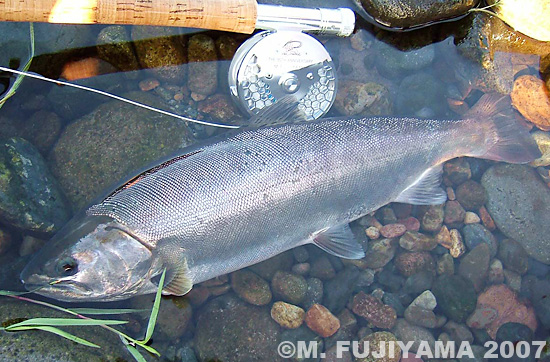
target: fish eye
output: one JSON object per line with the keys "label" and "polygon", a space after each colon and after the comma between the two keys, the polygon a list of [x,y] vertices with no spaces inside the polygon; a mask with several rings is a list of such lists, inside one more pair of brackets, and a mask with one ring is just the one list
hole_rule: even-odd
{"label": "fish eye", "polygon": [[61,275],[64,276],[71,276],[77,273],[78,269],[78,265],[75,259],[71,257],[67,257],[59,261],[56,267],[56,271]]}

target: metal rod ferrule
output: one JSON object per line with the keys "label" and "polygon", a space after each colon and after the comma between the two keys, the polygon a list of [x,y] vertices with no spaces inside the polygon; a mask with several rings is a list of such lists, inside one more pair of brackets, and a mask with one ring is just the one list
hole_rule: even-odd
{"label": "metal rod ferrule", "polygon": [[355,14],[351,9],[345,8],[330,9],[324,8],[305,8],[282,6],[278,5],[258,4],[258,15],[255,29],[301,31],[310,33],[334,35],[345,37],[351,35],[354,29],[355,23]]}

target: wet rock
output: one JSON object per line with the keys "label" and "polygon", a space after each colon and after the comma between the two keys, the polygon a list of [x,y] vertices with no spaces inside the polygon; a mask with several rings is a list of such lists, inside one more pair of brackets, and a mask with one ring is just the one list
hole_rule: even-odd
{"label": "wet rock", "polygon": [[359,276],[359,270],[354,267],[348,267],[337,274],[336,277],[325,283],[325,289],[330,291],[330,293],[325,293],[323,297],[323,305],[325,306],[334,313],[339,313],[346,305],[353,292],[356,282]]}
{"label": "wet rock", "polygon": [[128,33],[125,27],[118,25],[104,27],[99,33],[97,39],[97,46],[96,46],[99,57],[122,71],[131,71],[139,69],[139,63],[136,56]]}
{"label": "wet rock", "polygon": [[222,123],[238,123],[242,120],[242,116],[236,107],[234,102],[225,94],[217,93],[213,95],[208,97],[204,100],[200,102],[198,107],[198,111],[206,114],[212,117]]}
{"label": "wet rock", "polygon": [[426,0],[409,2],[395,1],[385,1],[379,0],[369,1],[361,0],[361,3],[366,12],[375,19],[386,26],[396,28],[408,28],[456,17],[465,14],[473,7],[477,5],[477,2],[473,0],[464,0],[449,2],[443,2],[435,0]]}
{"label": "wet rock", "polygon": [[525,118],[536,125],[540,129],[546,131],[550,130],[550,93],[543,80],[540,79],[532,75],[523,75],[516,79],[514,83],[513,89],[511,94],[512,104]]}
{"label": "wet rock", "polygon": [[340,322],[337,317],[332,314],[327,308],[319,304],[315,304],[310,308],[309,308],[306,314],[305,321],[309,328],[320,336],[324,338],[329,337],[336,333],[340,326]]}
{"label": "wet rock", "polygon": [[301,276],[282,271],[275,272],[275,274],[271,282],[271,286],[274,296],[278,299],[294,304],[299,304],[305,300],[308,286],[306,280]]}
{"label": "wet rock", "polygon": [[12,239],[10,234],[4,230],[0,229],[0,255],[4,254],[10,247],[12,243]]}
{"label": "wet rock", "polygon": [[550,281],[546,279],[535,279],[530,289],[531,289],[528,296],[532,303],[535,309],[536,313],[544,328],[549,329],[550,327],[550,298],[548,297],[550,294]]}
{"label": "wet rock", "polygon": [[443,167],[444,172],[444,176],[448,179],[455,185],[459,185],[465,182],[471,178],[472,174],[468,160],[465,158],[456,158],[445,163]]}
{"label": "wet rock", "polygon": [[430,45],[424,46],[417,49],[413,49],[405,51],[399,49],[389,44],[381,42],[377,44],[379,55],[376,65],[379,72],[391,78],[414,71],[418,71],[428,66],[433,62],[435,54],[435,45]]}
{"label": "wet rock", "polygon": [[[182,337],[187,331],[193,316],[193,309],[189,301],[185,298],[173,297],[167,297],[163,302],[158,314],[157,321],[158,331],[167,337],[176,339]],[[154,302],[154,295],[142,297],[149,303],[145,303],[144,309],[150,309]]]}
{"label": "wet rock", "polygon": [[461,226],[464,220],[465,215],[465,211],[461,204],[457,201],[447,201],[445,204],[445,208],[444,210],[445,214],[444,219],[444,223],[449,227],[456,227]]}
{"label": "wet rock", "polygon": [[520,274],[526,274],[528,267],[528,256],[521,244],[514,240],[510,239],[505,239],[500,242],[498,256],[506,268],[511,270]]}
{"label": "wet rock", "polygon": [[521,277],[519,274],[507,269],[504,269],[503,271],[505,279],[505,284],[511,289],[516,292],[519,292],[521,289],[521,281],[522,283]]}
{"label": "wet rock", "polygon": [[[398,362],[401,357],[401,349],[398,345],[396,336],[389,332],[384,331],[380,332],[376,332],[363,337],[359,342],[359,347],[358,351],[360,355],[366,351],[362,348],[367,345],[370,347],[366,357],[359,357],[354,360],[357,362]],[[374,355],[383,356],[375,359]],[[394,349],[391,349],[390,345],[394,345]]]}
{"label": "wet rock", "polygon": [[504,273],[503,266],[501,261],[497,259],[494,259],[491,263],[489,270],[488,277],[488,282],[491,284],[500,284],[504,282]]}
{"label": "wet rock", "polygon": [[464,218],[464,224],[473,224],[480,223],[481,221],[480,217],[475,213],[473,212],[467,211]]}
{"label": "wet rock", "polygon": [[324,289],[323,288],[323,283],[320,279],[316,278],[307,278],[307,284],[308,286],[305,299],[303,304],[306,309],[310,308],[314,304],[320,304],[323,300]]}
{"label": "wet rock", "polygon": [[308,275],[311,269],[311,265],[308,263],[299,263],[292,266],[291,271],[291,272],[296,274],[299,275],[304,276],[304,277]]}
{"label": "wet rock", "polygon": [[428,251],[432,250],[437,246],[437,242],[435,238],[418,232],[408,231],[399,239],[399,245],[403,248],[410,251]]}
{"label": "wet rock", "polygon": [[[392,224],[397,222],[397,217],[394,212],[392,207],[390,205],[386,205],[377,211],[377,214],[380,215],[380,218],[384,225],[385,224]],[[381,230],[383,226],[380,226]]]}
{"label": "wet rock", "polygon": [[66,204],[65,199],[54,177],[48,168],[45,161],[36,148],[27,141],[21,138],[11,138],[0,143],[0,218],[4,222],[24,230],[42,233],[51,233],[58,230],[69,218],[69,210]]}
{"label": "wet rock", "polygon": [[363,292],[360,292],[353,298],[352,309],[354,313],[366,319],[366,320],[377,328],[390,329],[394,326],[396,319],[396,312],[392,307],[383,304],[381,300],[371,295],[368,295]]}
{"label": "wet rock", "polygon": [[491,216],[488,212],[485,206],[484,206],[479,209],[479,215],[481,219],[483,224],[488,230],[492,231],[496,230],[496,226]]}
{"label": "wet rock", "polygon": [[195,347],[199,360],[204,361],[210,360],[233,361],[280,361],[275,352],[280,338],[279,327],[271,317],[268,310],[247,304],[239,299],[230,295],[226,295],[209,301],[198,316],[195,338]]}
{"label": "wet rock", "polygon": [[357,324],[357,320],[351,311],[345,308],[336,316],[340,322],[340,327],[336,333],[330,337],[325,340],[327,349],[333,346],[339,341],[349,341],[354,339],[358,328]]}
{"label": "wet rock", "polygon": [[474,340],[474,336],[473,335],[466,325],[452,321],[448,321],[444,326],[443,329],[449,336],[451,341],[455,341],[458,346],[463,342],[467,342],[470,344],[472,344]]}
{"label": "wet rock", "polygon": [[353,360],[352,353],[349,351],[345,351],[347,350],[342,351],[342,349],[335,345],[327,349],[324,353],[324,357],[321,358],[321,361],[326,362],[352,362]]}
{"label": "wet rock", "polygon": [[[83,207],[115,181],[120,179],[151,162],[169,154],[190,143],[190,137],[186,126],[173,118],[116,101],[101,105],[96,110],[67,126],[50,154],[50,162],[53,172],[61,184],[66,194],[76,209]],[[151,94],[139,92],[128,94],[132,99],[161,108],[164,107],[158,98]]]}
{"label": "wet rock", "polygon": [[542,277],[546,276],[549,272],[550,270],[550,266],[546,264],[540,262],[534,259],[530,258],[529,257],[528,266],[528,274],[530,274],[534,275],[538,277]]}
{"label": "wet rock", "polygon": [[[523,324],[519,323],[510,322],[502,325],[498,330],[496,334],[496,339],[497,343],[501,344],[504,342],[512,342],[516,347],[518,342],[522,341],[526,342],[530,344],[533,340],[533,332],[530,328]],[[535,354],[532,348],[527,350],[531,352],[528,357],[521,358],[518,354],[517,349],[511,358],[505,359],[512,362],[529,361],[535,362]]]}
{"label": "wet rock", "polygon": [[46,242],[46,240],[41,239],[28,235],[26,235],[23,239],[20,245],[19,250],[19,255],[22,256],[27,256],[33,254],[42,248]]}
{"label": "wet rock", "polygon": [[411,324],[404,319],[398,319],[393,330],[393,332],[397,338],[397,340],[403,342],[405,345],[409,342],[413,342],[409,352],[416,352],[421,342],[427,343],[433,352],[435,344],[435,339],[431,332],[425,328],[419,326],[415,326]]}
{"label": "wet rock", "polygon": [[534,332],[537,327],[537,322],[534,310],[529,306],[520,301],[516,293],[506,286],[501,284],[491,286],[478,296],[475,312],[468,318],[467,325],[473,328],[485,328],[490,336],[494,339],[499,328],[504,324],[510,322],[522,323],[526,325]]}
{"label": "wet rock", "polygon": [[403,288],[402,287],[405,281],[404,277],[398,274],[394,273],[394,268],[388,266],[381,271],[376,274],[376,282],[382,286],[385,291],[389,291],[393,293],[396,293]]}
{"label": "wet rock", "polygon": [[396,312],[397,317],[403,317],[405,309],[404,305],[403,305],[399,295],[389,292],[385,292],[382,298],[382,302],[386,305],[387,305],[393,308]]}
{"label": "wet rock", "polygon": [[318,258],[312,263],[310,273],[311,276],[322,280],[328,280],[333,278],[336,274],[335,271],[327,256],[323,256]]}
{"label": "wet rock", "polygon": [[470,224],[463,227],[462,231],[464,236],[464,240],[468,249],[471,250],[477,246],[481,244],[487,244],[489,247],[491,257],[495,257],[497,253],[498,248],[496,239],[494,235],[481,224]]}
{"label": "wet rock", "polygon": [[457,201],[461,204],[463,208],[469,211],[477,211],[480,207],[484,205],[486,198],[485,190],[482,185],[477,182],[472,180],[468,180],[457,187],[456,191],[456,195]]}
{"label": "wet rock", "polygon": [[478,292],[484,287],[488,272],[490,259],[490,251],[487,244],[482,243],[476,246],[476,247],[461,258],[458,270],[458,274],[470,280]]}
{"label": "wet rock", "polygon": [[188,45],[189,72],[188,79],[188,87],[192,92],[207,96],[215,93],[218,85],[218,64],[214,40],[205,34],[197,34],[190,37]]}
{"label": "wet rock", "polygon": [[380,230],[381,235],[385,238],[396,238],[402,236],[407,230],[405,225],[397,223],[393,224],[388,224],[383,226]]}
{"label": "wet rock", "polygon": [[445,274],[450,275],[454,274],[454,262],[453,258],[450,254],[446,253],[441,256],[437,263],[437,275],[441,275]]}
{"label": "wet rock", "polygon": [[432,271],[428,271],[424,270],[426,271],[421,271],[408,277],[405,282],[403,289],[408,293],[415,295],[425,290],[430,289],[434,278],[434,274]]}
{"label": "wet rock", "polygon": [[[322,351],[324,343],[323,338],[319,336],[304,325],[296,329],[284,330],[281,334],[279,341],[279,343],[286,341],[287,342],[291,342],[295,346],[304,341],[306,345],[311,346],[315,344],[314,348],[318,351]],[[295,349],[294,353],[286,359],[277,359],[277,361],[307,362],[316,362],[318,358],[306,358],[302,355],[298,356]],[[266,361],[270,361],[274,359],[273,357],[269,357],[264,360]],[[278,354],[272,351],[271,354],[272,356]],[[243,359],[247,361],[249,359]]]}
{"label": "wet rock", "polygon": [[[92,348],[75,343],[51,333],[41,331],[8,333],[3,331],[0,335],[0,361],[15,361],[74,362],[83,361],[96,362],[122,360],[132,360],[131,355],[127,352],[119,338],[110,332],[98,327],[78,328],[75,334],[84,339],[101,346],[101,348]],[[0,305],[1,323],[21,318],[39,317],[48,318],[68,318],[66,314],[39,306],[5,298]]]}
{"label": "wet rock", "polygon": [[268,304],[271,300],[272,296],[268,283],[263,279],[249,270],[244,269],[235,272],[231,274],[231,285],[236,294],[248,303],[259,306]]}
{"label": "wet rock", "polygon": [[550,166],[550,134],[546,132],[537,131],[532,133],[532,136],[536,142],[542,155],[537,159],[529,164],[535,167],[546,166]]}
{"label": "wet rock", "polygon": [[378,239],[380,237],[380,233],[379,229],[373,226],[369,227],[364,231],[369,239],[374,240]]}
{"label": "wet rock", "polygon": [[32,115],[29,119],[24,121],[20,133],[22,137],[30,141],[42,154],[46,154],[57,140],[61,131],[62,123],[59,117],[55,113],[43,110],[40,110]]}
{"label": "wet rock", "polygon": [[435,263],[430,253],[426,252],[406,252],[399,255],[395,258],[395,265],[397,269],[403,276],[408,277],[421,271],[425,270],[435,272]]}
{"label": "wet rock", "polygon": [[302,246],[292,249],[292,253],[296,262],[301,263],[302,263],[306,262],[309,258],[309,254],[306,247],[305,246]]}
{"label": "wet rock", "polygon": [[404,78],[400,84],[396,100],[396,107],[399,114],[403,114],[423,116],[433,116],[445,112],[447,102],[444,98],[445,91],[443,86],[439,79],[428,73],[418,72]]}
{"label": "wet rock", "polygon": [[433,293],[429,290],[426,290],[411,302],[410,306],[414,306],[429,310],[433,310],[437,306],[437,302],[435,297]]}
{"label": "wet rock", "polygon": [[185,296],[193,306],[199,306],[203,304],[207,301],[210,296],[210,293],[207,287],[200,285],[196,285],[198,286],[193,286],[193,287],[189,293],[185,295]]}
{"label": "wet rock", "polygon": [[397,241],[394,239],[377,239],[369,242],[364,260],[366,268],[375,269],[382,268],[389,262],[393,259],[397,248]]}
{"label": "wet rock", "polygon": [[344,80],[339,84],[334,106],[340,113],[347,116],[360,115],[377,115],[388,114],[392,109],[391,100],[387,88],[380,84],[371,82],[363,83],[351,80]]}
{"label": "wet rock", "polygon": [[499,229],[508,237],[517,241],[521,244],[529,256],[543,263],[550,264],[550,249],[548,245],[547,236],[550,232],[550,191],[532,168],[528,166],[518,165],[499,164],[486,171],[482,178],[482,183],[487,192],[487,208]]}
{"label": "wet rock", "polygon": [[289,329],[293,329],[297,328],[301,326],[304,320],[305,316],[305,311],[301,308],[297,306],[283,302],[279,301],[274,303],[271,309],[271,317],[280,325],[285,328]]}
{"label": "wet rock", "polygon": [[437,324],[437,318],[433,311],[416,306],[408,306],[404,313],[404,318],[410,323],[414,325],[423,327],[428,328],[435,328]]}
{"label": "wet rock", "polygon": [[250,266],[250,270],[257,274],[264,279],[268,280],[272,280],[273,277],[278,270],[288,270],[292,267],[293,263],[293,258],[291,252],[285,252],[271,258],[257,264]]}
{"label": "wet rock", "polygon": [[443,226],[435,236],[437,243],[447,249],[450,249],[452,246],[452,242],[451,235],[449,229],[445,226]]}
{"label": "wet rock", "polygon": [[452,229],[451,231],[450,229],[450,235],[451,245],[449,249],[450,254],[453,258],[457,258],[464,254],[466,248],[463,241],[462,237],[460,233],[461,232],[456,229]]}
{"label": "wet rock", "polygon": [[461,322],[475,310],[477,297],[475,289],[472,283],[467,279],[458,275],[441,275],[436,280],[432,288],[432,291],[436,298],[440,308],[447,317],[456,322]]}
{"label": "wet rock", "polygon": [[133,26],[131,32],[131,36],[137,57],[143,68],[150,69],[150,72],[160,79],[176,84],[181,84],[186,74],[187,55],[185,49],[185,37],[180,34],[178,28],[170,27]]}
{"label": "wet rock", "polygon": [[420,227],[420,222],[417,218],[413,217],[408,217],[404,219],[399,219],[398,221],[406,227],[407,231],[419,231]]}

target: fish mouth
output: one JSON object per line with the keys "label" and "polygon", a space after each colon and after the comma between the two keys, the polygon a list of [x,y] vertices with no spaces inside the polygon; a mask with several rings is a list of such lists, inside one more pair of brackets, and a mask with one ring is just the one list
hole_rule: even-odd
{"label": "fish mouth", "polygon": [[28,291],[47,296],[52,296],[56,299],[62,299],[58,296],[66,296],[72,299],[78,298],[80,296],[83,298],[87,298],[91,296],[93,292],[93,289],[83,283],[74,280],[66,279],[56,279],[34,274],[30,274],[21,279],[25,287]]}

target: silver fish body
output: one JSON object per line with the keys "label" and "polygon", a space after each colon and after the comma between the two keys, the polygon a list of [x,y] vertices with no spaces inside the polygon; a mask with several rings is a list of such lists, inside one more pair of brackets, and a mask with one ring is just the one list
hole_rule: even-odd
{"label": "silver fish body", "polygon": [[[440,164],[449,159],[464,155],[526,163],[536,156],[537,149],[527,132],[514,125],[504,126],[504,131],[495,125],[492,119],[484,120],[473,119],[448,121],[374,117],[357,119],[325,119],[312,122],[278,125],[242,131],[227,138],[192,149],[138,176],[98,203],[87,209],[83,218],[105,218],[118,230],[135,239],[137,244],[151,252],[149,263],[137,262],[131,265],[147,265],[148,270],[126,270],[149,280],[164,269],[182,268],[171,276],[177,287],[166,289],[167,293],[182,294],[188,291],[191,285],[260,262],[296,246],[313,242],[334,254],[350,258],[359,258],[364,255],[359,245],[349,245],[347,224],[392,201],[439,205],[447,197],[439,185]],[[62,297],[56,289],[59,284],[43,288],[39,293],[66,300],[113,300],[154,291],[150,283],[135,284],[124,292],[98,296],[70,294],[65,285]],[[23,273],[22,280],[34,286],[40,284],[32,281],[56,279],[51,274],[41,279],[36,277],[45,273],[38,267],[57,257],[49,249],[46,256],[38,255]],[[498,149],[502,137],[512,137],[518,141]],[[178,274],[186,280],[177,284]],[[71,284],[71,275],[63,281]],[[101,279],[110,273],[104,270]]]}

